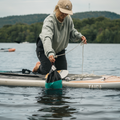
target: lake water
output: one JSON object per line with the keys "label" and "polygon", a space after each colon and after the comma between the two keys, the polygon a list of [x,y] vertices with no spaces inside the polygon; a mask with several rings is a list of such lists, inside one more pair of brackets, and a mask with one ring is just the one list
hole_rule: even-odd
{"label": "lake water", "polygon": [[[45,89],[40,87],[10,87],[0,86],[0,120],[71,120],[77,119],[80,120],[120,120],[120,90],[110,89],[101,90],[99,89],[95,89],[73,88],[63,88],[62,91],[57,92],[61,94],[47,94]],[[82,53],[84,53],[84,57],[83,72],[85,74],[89,74],[93,73],[97,75],[113,75],[120,76],[120,44],[88,44],[84,46],[84,52],[82,52],[82,46],[78,47],[66,55],[67,57],[69,74],[70,73],[82,74]],[[36,56],[35,49],[36,48],[35,43],[29,44],[4,43],[3,43],[0,43],[0,48],[14,48],[17,50],[14,52],[0,52],[0,70],[9,71],[19,71],[23,69],[27,69],[32,70],[38,60]],[[78,44],[69,44],[66,51],[68,51],[75,47]]]}

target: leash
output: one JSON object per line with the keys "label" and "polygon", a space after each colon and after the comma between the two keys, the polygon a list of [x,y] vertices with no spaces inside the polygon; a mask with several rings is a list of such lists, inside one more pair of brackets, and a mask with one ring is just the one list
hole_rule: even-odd
{"label": "leash", "polygon": [[[82,76],[83,74],[83,70],[84,58],[84,42],[82,40],[80,43],[73,48],[67,52],[63,54],[57,55],[54,57],[56,58],[60,56],[66,55],[67,54],[72,51],[80,45],[82,46]],[[81,80],[83,80],[83,77],[81,77]]]}
{"label": "leash", "polygon": [[57,57],[65,55],[72,51],[79,46],[79,45],[84,46],[84,42],[82,40],[80,43],[73,48],[67,52],[59,55],[57,55],[53,58],[57,58]]}

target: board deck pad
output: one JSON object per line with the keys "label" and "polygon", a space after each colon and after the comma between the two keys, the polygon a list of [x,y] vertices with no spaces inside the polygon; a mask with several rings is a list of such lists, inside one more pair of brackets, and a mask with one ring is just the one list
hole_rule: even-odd
{"label": "board deck pad", "polygon": [[87,74],[70,74],[64,79],[68,80],[66,79],[76,81],[77,79],[77,81],[81,80],[80,81],[88,80],[101,79],[103,77],[99,75]]}

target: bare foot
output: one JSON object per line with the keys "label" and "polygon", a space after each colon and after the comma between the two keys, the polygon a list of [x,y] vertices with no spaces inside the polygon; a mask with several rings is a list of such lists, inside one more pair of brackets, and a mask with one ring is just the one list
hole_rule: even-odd
{"label": "bare foot", "polygon": [[39,62],[38,61],[32,71],[33,72],[37,72],[38,69],[41,63]]}

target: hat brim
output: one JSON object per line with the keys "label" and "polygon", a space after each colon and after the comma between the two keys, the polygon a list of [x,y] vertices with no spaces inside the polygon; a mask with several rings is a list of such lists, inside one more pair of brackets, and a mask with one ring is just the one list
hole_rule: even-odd
{"label": "hat brim", "polygon": [[67,10],[59,7],[59,10],[63,13],[70,15],[74,15],[73,14],[72,10]]}

